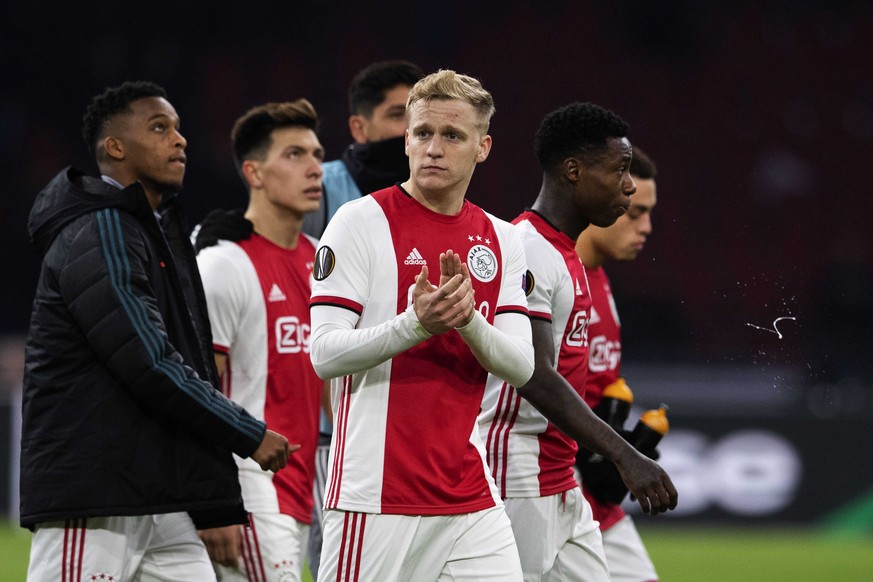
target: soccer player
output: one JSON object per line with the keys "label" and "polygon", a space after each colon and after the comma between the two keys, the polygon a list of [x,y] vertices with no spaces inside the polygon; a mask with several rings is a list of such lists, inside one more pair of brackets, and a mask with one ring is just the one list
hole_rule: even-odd
{"label": "soccer player", "polygon": [[272,478],[248,460],[238,459],[244,503],[250,514],[248,528],[232,527],[204,539],[216,564],[220,580],[300,580],[313,508],[312,486],[319,413],[323,383],[314,372],[309,358],[310,336],[309,302],[311,273],[317,241],[301,232],[302,217],[318,208],[321,195],[321,162],[325,153],[316,134],[317,116],[313,107],[305,98],[293,102],[271,103],[253,108],[237,120],[231,133],[236,165],[249,191],[249,203],[244,216],[253,225],[254,233],[239,242],[223,241],[200,251],[197,258],[203,280],[214,337],[215,358],[225,394],[254,415],[274,426],[300,447],[284,471]]}
{"label": "soccer player", "polygon": [[521,282],[525,271],[524,250],[512,226],[488,214],[464,199],[474,168],[488,157],[493,142],[487,132],[494,109],[492,96],[474,78],[445,69],[421,79],[411,90],[406,107],[409,124],[405,140],[410,170],[408,181],[343,205],[328,226],[317,250],[311,306],[313,331],[312,361],[320,377],[334,378],[332,388],[335,433],[332,441],[323,526],[324,540],[319,578],[323,580],[522,580],[512,530],[485,464],[476,421],[488,371],[515,385],[524,385],[533,369],[530,327]]}
{"label": "soccer player", "polygon": [[[608,260],[628,261],[635,259],[642,250],[648,235],[652,233],[651,213],[656,204],[655,163],[635,146],[629,172],[637,187],[628,211],[611,226],[605,227],[591,226],[583,231],[577,239],[576,252],[586,267],[592,302],[591,320],[589,324],[590,352],[584,398],[592,409],[601,401],[604,388],[619,379],[621,359],[621,329],[608,278],[602,266]],[[579,467],[582,474],[583,493],[592,507],[594,519],[599,523],[612,582],[649,582],[657,580],[657,574],[632,520],[617,504],[599,499],[595,492],[585,486],[586,471],[597,469],[602,463],[596,465],[583,463]]]}
{"label": "soccer player", "polygon": [[276,471],[286,465],[290,449],[287,440],[219,393],[206,308],[193,250],[184,232],[176,194],[181,189],[186,167],[186,141],[180,132],[180,119],[161,87],[149,82],[127,82],[95,97],[84,115],[83,136],[96,158],[101,178],[91,178],[69,167],[56,176],[36,198],[28,226],[33,241],[44,256],[26,345],[21,462],[21,524],[33,531],[28,580],[215,580],[207,552],[194,528],[209,529],[245,522],[236,465],[230,453],[252,458],[261,469]]}
{"label": "soccer player", "polygon": [[[304,221],[304,231],[319,238],[340,205],[369,193],[391,186],[409,177],[409,163],[405,151],[404,137],[407,126],[406,103],[410,89],[424,75],[418,66],[405,60],[390,60],[372,63],[360,71],[351,81],[348,93],[350,114],[348,125],[354,142],[344,150],[340,159],[324,163],[322,167],[324,192],[319,210],[307,215]],[[316,456],[316,475],[314,485],[314,509],[308,547],[309,565],[315,580],[319,566],[322,542],[321,522],[330,443],[333,430],[331,419],[322,411],[319,439]]]}
{"label": "soccer player", "polygon": [[606,228],[627,211],[636,188],[628,172],[632,156],[626,123],[613,113],[591,103],[574,103],[546,115],[537,133],[535,150],[543,170],[543,184],[534,205],[513,221],[524,242],[528,266],[526,283],[536,365],[531,381],[520,387],[490,376],[480,423],[488,461],[505,502],[519,549],[525,580],[610,580],[600,533],[573,474],[578,441],[615,462],[630,490],[636,495],[643,510],[654,514],[676,507],[677,495],[671,480],[658,465],[633,449],[624,439],[593,414],[583,400],[589,348],[587,329],[591,313],[591,300],[585,269],[575,253],[575,238],[591,224]]}

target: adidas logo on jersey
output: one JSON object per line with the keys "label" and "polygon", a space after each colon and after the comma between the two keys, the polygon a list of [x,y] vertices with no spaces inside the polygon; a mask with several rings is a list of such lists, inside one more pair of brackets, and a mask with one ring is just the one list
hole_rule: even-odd
{"label": "adidas logo on jersey", "polygon": [[580,296],[584,294],[579,283],[579,279],[575,279],[575,295]]}
{"label": "adidas logo on jersey", "polygon": [[404,261],[404,265],[426,265],[427,263],[420,253],[417,248],[413,248],[413,249],[409,254]]}
{"label": "adidas logo on jersey", "polygon": [[275,302],[284,301],[287,299],[285,295],[278,286],[275,282],[272,286],[268,296],[268,302]]}

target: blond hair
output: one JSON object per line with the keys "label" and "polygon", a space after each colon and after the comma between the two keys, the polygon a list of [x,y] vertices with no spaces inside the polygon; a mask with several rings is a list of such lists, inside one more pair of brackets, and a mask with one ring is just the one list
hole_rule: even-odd
{"label": "blond hair", "polygon": [[414,103],[421,100],[427,101],[434,100],[460,100],[473,106],[479,121],[478,128],[483,135],[487,134],[491,118],[495,111],[493,99],[491,95],[477,79],[454,71],[441,69],[435,73],[426,76],[417,82],[410,91],[406,106],[408,116]]}

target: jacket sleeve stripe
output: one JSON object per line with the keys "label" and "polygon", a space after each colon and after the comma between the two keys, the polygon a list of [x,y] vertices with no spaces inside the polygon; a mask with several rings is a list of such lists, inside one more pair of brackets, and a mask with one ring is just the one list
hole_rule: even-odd
{"label": "jacket sleeve stripe", "polygon": [[184,367],[179,363],[166,358],[163,354],[168,352],[165,340],[148,317],[146,307],[133,291],[131,283],[131,271],[127,256],[124,250],[124,243],[118,211],[113,209],[99,211],[97,216],[103,250],[107,263],[111,284],[135,331],[145,347],[154,369],[161,372],[193,399],[212,413],[256,441],[261,441],[263,430],[262,424],[253,418],[243,416],[223,398],[215,398],[212,394],[214,390],[209,384],[196,378],[187,377]]}

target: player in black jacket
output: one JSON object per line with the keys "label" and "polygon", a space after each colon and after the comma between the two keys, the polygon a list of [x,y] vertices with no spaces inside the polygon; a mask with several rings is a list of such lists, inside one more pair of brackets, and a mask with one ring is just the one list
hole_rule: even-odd
{"label": "player in black jacket", "polygon": [[88,579],[89,575],[110,579],[209,580],[213,575],[207,554],[195,531],[246,521],[233,454],[252,457],[266,470],[280,470],[292,449],[287,441],[218,392],[204,296],[193,252],[181,222],[176,196],[184,178],[186,141],[179,132],[179,118],[159,85],[128,82],[95,98],[85,115],[83,135],[94,152],[103,179],[91,178],[71,168],[61,171],[36,198],[29,221],[30,236],[44,257],[26,346],[21,463],[21,524],[34,531],[28,580]]}

